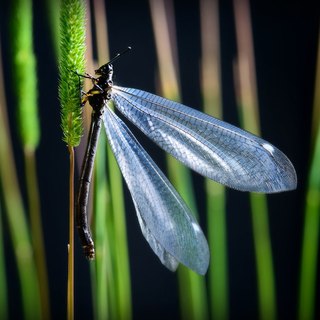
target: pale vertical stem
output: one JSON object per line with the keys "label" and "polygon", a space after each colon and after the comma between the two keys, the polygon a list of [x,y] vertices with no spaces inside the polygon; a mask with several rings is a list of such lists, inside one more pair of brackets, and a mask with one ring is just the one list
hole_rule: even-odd
{"label": "pale vertical stem", "polygon": [[[209,245],[212,250],[212,262],[209,267],[210,301],[211,316],[216,319],[228,319],[228,273],[227,252],[225,188],[221,185],[206,178],[207,215],[208,227],[208,235]],[[202,51],[201,72],[201,82],[203,98],[204,111],[218,118],[222,119],[221,79],[220,62],[219,12],[218,0],[200,0],[201,30]]]}
{"label": "pale vertical stem", "polygon": [[[161,94],[168,98],[176,101],[180,101],[179,71],[178,69],[177,48],[175,34],[173,5],[172,1],[156,0],[150,0],[149,2],[159,67]],[[182,318],[187,319],[204,319],[208,318],[208,311],[206,291],[204,278],[185,268],[181,265],[178,271],[179,281],[180,301]],[[168,174],[171,181],[193,212],[196,213],[196,207],[190,173],[188,169],[169,156],[167,157]]]}
{"label": "pale vertical stem", "polygon": [[68,147],[69,155],[69,197],[70,195],[69,204],[69,233],[68,254],[68,274],[67,297],[67,320],[74,320],[74,148],[70,146]]}
{"label": "pale vertical stem", "polygon": [[234,0],[236,33],[237,48],[238,52],[237,59],[237,70],[236,79],[238,99],[240,113],[242,124],[249,131],[258,135],[260,134],[260,126],[256,76],[255,71],[255,63],[250,14],[250,10],[248,0],[238,1]]}
{"label": "pale vertical stem", "polygon": [[[238,50],[237,67],[235,76],[237,83],[238,93],[238,105],[240,109],[241,121],[244,128],[258,135],[260,132],[258,103],[256,83],[254,54],[249,3],[247,0],[239,1],[234,1],[236,32],[236,37]],[[256,261],[257,280],[260,318],[265,320],[272,319],[276,319],[276,295],[272,253],[271,242],[269,232],[268,212],[266,196],[261,194],[250,194],[254,242]]]}
{"label": "pale vertical stem", "polygon": [[108,28],[106,12],[106,9],[104,1],[96,0],[94,0],[93,3],[94,18],[96,29],[97,48],[99,65],[100,65],[104,64],[110,60],[109,45]]}
{"label": "pale vertical stem", "polygon": [[164,1],[166,0],[149,0],[154,35],[160,75],[160,87],[161,93],[167,97],[170,97],[180,101],[180,93],[179,74],[177,52],[177,43],[175,37],[175,32],[173,6],[172,0]]}
{"label": "pale vertical stem", "polygon": [[319,245],[320,206],[320,119],[320,35],[319,31],[318,44],[317,64],[315,84],[313,113],[311,139],[311,163],[309,171],[308,184],[307,192],[306,192],[303,234],[300,273],[300,280],[298,308],[298,320],[309,320],[314,319],[315,315],[316,298],[317,278],[317,269]]}

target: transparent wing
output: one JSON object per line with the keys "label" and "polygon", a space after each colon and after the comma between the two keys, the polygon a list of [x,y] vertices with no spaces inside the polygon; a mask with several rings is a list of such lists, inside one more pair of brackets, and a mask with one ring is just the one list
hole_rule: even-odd
{"label": "transparent wing", "polygon": [[295,189],[297,181],[295,170],[289,159],[278,149],[264,140],[254,135],[222,121],[183,105],[140,90],[115,86],[112,90],[112,98],[117,109],[139,128],[145,134],[166,151],[195,171],[207,177],[232,188],[244,191],[263,192],[269,193]]}
{"label": "transparent wing", "polygon": [[181,198],[164,175],[138,142],[125,124],[107,107],[104,116],[104,123],[109,142],[129,189],[134,202],[140,224],[143,234],[153,250],[158,256],[163,264],[171,270],[175,270],[180,262],[200,274],[205,274],[209,263],[209,251],[206,239],[198,224]]}

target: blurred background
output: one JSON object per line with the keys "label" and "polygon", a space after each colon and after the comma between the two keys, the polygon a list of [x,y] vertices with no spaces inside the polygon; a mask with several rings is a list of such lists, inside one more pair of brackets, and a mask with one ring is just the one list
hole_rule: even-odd
{"label": "blurred background", "polygon": [[[306,199],[319,119],[315,111],[316,84],[320,5],[309,6],[299,1],[285,2],[227,1],[176,1],[157,1],[164,4],[166,20],[161,20],[161,7],[152,6],[148,1],[124,1],[107,0],[101,8],[101,1],[88,4],[87,26],[92,26],[92,54],[87,57],[88,64],[86,71],[93,74],[94,68],[90,61],[98,58],[98,33],[107,32],[110,57],[129,46],[134,49],[114,64],[114,82],[121,86],[137,88],[180,101],[202,111],[206,101],[204,70],[211,68],[203,65],[210,53],[210,38],[207,47],[205,38],[218,35],[216,45],[218,56],[211,57],[218,66],[218,83],[213,83],[214,101],[223,106],[222,116],[225,121],[240,126],[245,122],[245,110],[239,120],[238,105],[246,103],[259,106],[260,135],[284,152],[295,166],[298,178],[298,188],[294,191],[266,196],[268,207],[266,229],[268,237],[266,255],[271,255],[271,268],[264,270],[257,268],[259,254],[256,244],[258,231],[254,231],[249,194],[227,189],[225,195],[225,232],[221,248],[226,248],[224,256],[222,294],[226,298],[211,310],[219,288],[211,289],[215,271],[210,270],[205,280],[205,297],[207,313],[194,318],[234,319],[249,318],[310,319],[319,317],[319,259],[316,253],[313,257],[311,298],[314,303],[307,312],[308,316],[303,317],[301,291],[301,272],[305,239]],[[68,151],[62,139],[58,93],[58,67],[50,2],[34,2],[32,6],[33,22],[33,48],[36,57],[39,119],[41,134],[40,142],[35,154],[41,207],[42,223],[52,319],[64,317],[66,313],[67,249],[68,237]],[[153,253],[141,233],[129,193],[124,185],[125,211],[131,280],[132,317],[136,319],[187,318],[181,310],[181,302],[189,290],[181,290],[181,276],[167,270]],[[1,52],[4,90],[0,93],[6,100],[7,123],[14,155],[14,163],[28,226],[29,219],[24,157],[17,127],[17,101],[16,92],[17,80],[12,71],[12,33],[10,29],[10,16],[13,2],[1,1],[0,14]],[[6,184],[1,183],[1,241],[3,249],[7,304],[9,318],[21,318],[24,312],[14,246],[11,238],[8,211],[5,205]],[[96,298],[93,272],[83,254],[76,234],[75,277],[75,317],[79,319],[92,319],[95,307],[92,297]],[[191,177],[199,220],[205,234],[209,235],[207,184],[199,175],[192,173]],[[164,172],[168,172],[165,153],[132,127],[139,140]],[[242,72],[241,61],[247,61],[246,51],[251,46],[253,55],[248,61],[254,76],[247,86],[241,82]],[[177,86],[171,75],[170,61],[163,60],[168,70],[161,68],[161,48],[164,54],[172,52],[173,71],[177,76]],[[107,29],[103,31],[93,15],[95,5],[106,16]],[[219,251],[219,242],[214,248],[209,242],[212,254],[210,268],[218,268],[220,258],[215,256],[215,250]],[[261,287],[264,278],[271,293],[265,299]],[[216,8],[209,16],[205,16],[204,2]],[[165,39],[156,34],[161,31],[170,35],[169,48]],[[263,303],[270,298],[270,309],[270,314],[264,312]],[[319,240],[315,230],[313,242],[317,254]],[[319,221],[315,217],[311,226],[319,228]],[[246,99],[243,90],[254,99]],[[81,155],[82,143],[76,152]],[[115,247],[107,250],[119,250]],[[109,288],[110,282],[104,285]]]}

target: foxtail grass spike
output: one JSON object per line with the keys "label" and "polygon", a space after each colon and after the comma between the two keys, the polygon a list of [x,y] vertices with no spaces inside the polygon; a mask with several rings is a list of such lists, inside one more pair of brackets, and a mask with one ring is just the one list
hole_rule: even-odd
{"label": "foxtail grass spike", "polygon": [[63,132],[63,141],[69,146],[75,147],[79,145],[83,130],[82,127],[82,109],[80,105],[80,90],[82,87],[82,78],[75,73],[83,74],[85,69],[85,3],[81,0],[64,0],[61,4],[60,27],[60,53],[59,70],[60,74],[59,93],[59,97],[61,105],[61,125]]}

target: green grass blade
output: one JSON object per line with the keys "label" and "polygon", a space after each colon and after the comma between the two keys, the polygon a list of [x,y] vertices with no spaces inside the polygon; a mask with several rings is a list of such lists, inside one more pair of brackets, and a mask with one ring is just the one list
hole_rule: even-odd
{"label": "green grass blade", "polygon": [[[227,243],[226,210],[225,187],[206,178],[207,219],[208,227],[208,239],[211,252],[211,263],[209,267],[210,308],[211,316],[215,319],[228,319],[228,276]],[[202,0],[200,3],[201,25],[202,57],[201,79],[204,110],[206,113],[222,119],[222,110],[220,74],[220,50],[219,27],[219,14],[218,1]]]}
{"label": "green grass blade", "polygon": [[[9,229],[9,233],[12,241],[15,258],[16,258],[17,270],[19,276],[20,286],[22,297],[23,312],[25,319],[40,319],[40,302],[39,285],[34,261],[30,235],[18,182],[8,125],[8,120],[5,105],[5,100],[3,96],[0,102],[0,181],[3,192],[3,198],[5,211]],[[4,92],[2,73],[2,66],[0,61],[0,91]]]}
{"label": "green grass blade", "polygon": [[317,269],[319,245],[320,204],[320,111],[320,95],[318,89],[320,85],[320,34],[319,32],[318,49],[317,64],[315,88],[312,134],[311,139],[313,148],[310,168],[308,180],[308,185],[305,202],[305,212],[302,245],[302,249],[300,277],[299,299],[298,306],[298,316],[299,320],[310,320],[315,318],[317,274]]}
{"label": "green grass blade", "polygon": [[32,238],[40,287],[40,292],[42,311],[42,318],[50,319],[50,310],[48,280],[45,256],[41,217],[40,206],[40,198],[36,172],[36,167],[35,150],[39,142],[40,134],[37,104],[37,88],[36,59],[33,51],[32,4],[30,0],[14,0],[11,14],[11,25],[13,57],[13,66],[12,71],[15,82],[14,87],[17,99],[18,111],[18,128],[24,152],[25,168],[29,210],[31,224]]}
{"label": "green grass blade", "polygon": [[273,261],[271,243],[269,231],[268,212],[267,199],[265,194],[255,194],[251,193],[250,198],[252,217],[253,231],[256,260],[256,264],[259,296],[260,318],[265,320],[276,319],[276,309],[275,286],[275,278],[273,268]]}
{"label": "green grass blade", "polygon": [[228,319],[229,310],[228,295],[228,275],[227,242],[227,233],[226,210],[225,189],[223,186],[206,179],[207,201],[208,239],[212,254],[211,259],[211,264],[209,269],[210,304],[211,314],[214,319]]}
{"label": "green grass blade", "polygon": [[[107,145],[104,132],[99,139],[103,139],[103,143],[99,145],[101,154],[96,160],[96,166],[97,170],[96,175],[104,175],[98,178],[102,189],[95,188],[96,199],[105,204],[101,207],[95,207],[95,218],[104,223],[99,227],[100,231],[100,240],[104,245],[104,257],[99,262],[96,258],[96,288],[98,289],[95,294],[100,304],[97,308],[97,319],[105,319],[104,314],[108,313],[109,319],[131,319],[132,315],[131,296],[131,283],[128,250],[124,200],[123,196],[122,181],[122,176],[120,172],[111,150]],[[101,65],[109,61],[109,50],[106,13],[105,6],[103,2],[96,0],[93,3],[94,22],[96,26],[96,34],[99,64]],[[98,278],[103,278],[107,282],[100,284]],[[99,275],[99,271],[104,273]],[[107,304],[108,310],[105,309]]]}
{"label": "green grass blade", "polygon": [[99,141],[95,162],[94,196],[94,208],[95,213],[94,226],[95,244],[96,256],[95,263],[91,264],[94,301],[95,319],[108,319],[110,312],[109,300],[108,297],[110,294],[109,290],[112,290],[108,277],[108,272],[112,271],[110,251],[110,245],[108,240],[107,227],[107,215],[110,215],[111,205],[110,193],[108,188],[106,166],[106,141],[105,136],[101,134]]}
{"label": "green grass blade", "polygon": [[122,176],[110,147],[108,147],[107,156],[108,154],[109,178],[109,188],[111,193],[113,229],[114,242],[112,245],[114,253],[114,270],[113,274],[115,278],[118,319],[131,319],[132,315],[131,298],[131,282],[130,275],[129,258],[127,242],[127,237],[124,202],[123,193]]}
{"label": "green grass blade", "polygon": [[[180,97],[178,79],[178,65],[176,57],[177,51],[175,37],[175,30],[169,30],[167,26],[174,26],[173,4],[172,1],[166,1],[150,0],[149,2],[157,51],[160,79],[161,92],[165,97],[176,101],[180,101]],[[180,309],[182,318],[187,319],[208,319],[208,309],[205,282],[204,277],[197,275],[192,271],[182,266],[178,269]],[[171,182],[186,202],[189,208],[196,214],[196,207],[190,171],[168,154],[167,159],[168,175]]]}
{"label": "green grass blade", "polygon": [[[252,32],[251,27],[249,1],[244,1],[240,2],[234,1],[234,7],[238,50],[237,79],[239,82],[237,87],[241,87],[238,93],[238,104],[240,117],[243,128],[257,135],[260,133],[259,120],[258,100],[256,86]],[[260,194],[250,194],[250,199],[256,260],[257,282],[259,302],[259,310],[260,318],[265,320],[276,319],[276,299],[275,278],[273,268],[273,263],[271,243],[269,231],[268,212],[266,195]]]}

